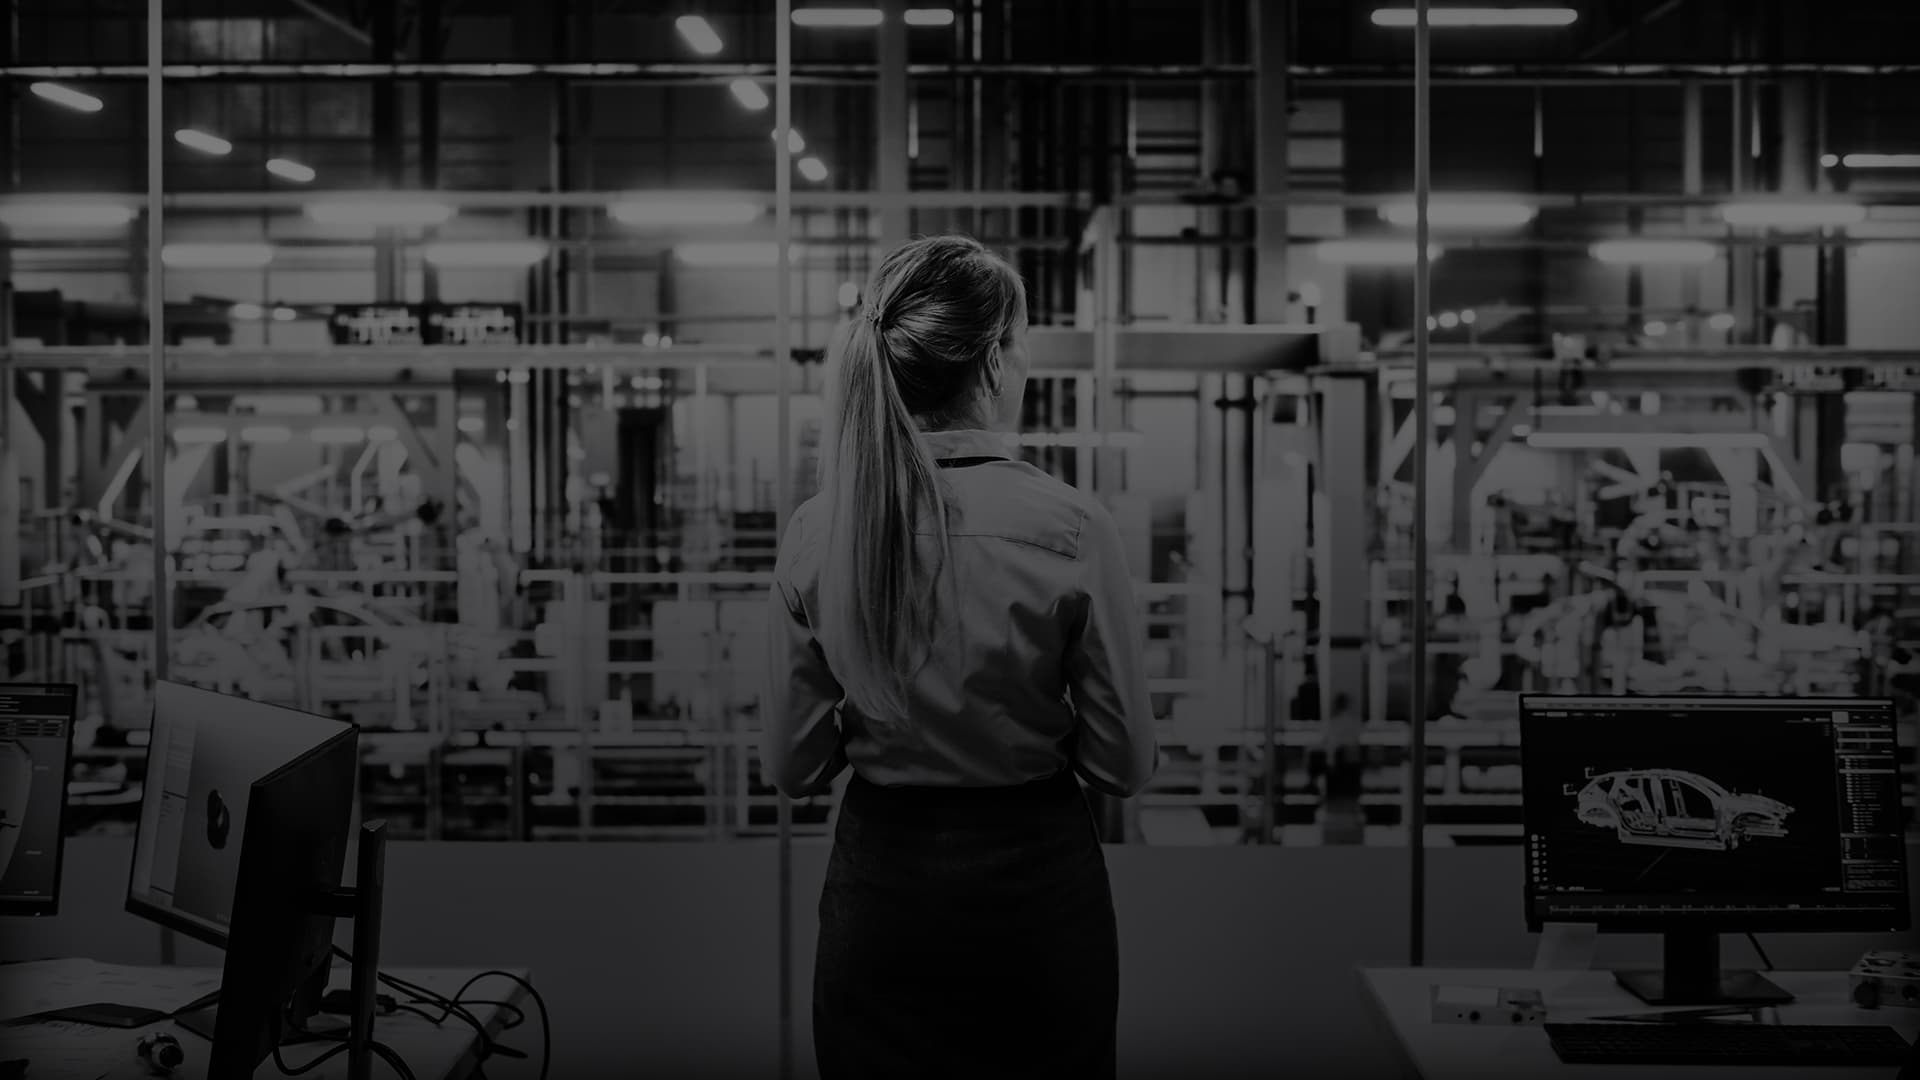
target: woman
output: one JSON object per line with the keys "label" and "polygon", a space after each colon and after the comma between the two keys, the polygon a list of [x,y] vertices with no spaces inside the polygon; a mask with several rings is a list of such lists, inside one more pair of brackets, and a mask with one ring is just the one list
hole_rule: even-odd
{"label": "woman", "polygon": [[864,307],[837,335],[820,494],[797,509],[780,546],[770,600],[770,690],[762,754],[765,774],[790,797],[819,795],[850,765],[821,903],[812,1016],[821,1077],[1112,1077],[1118,973],[1114,917],[1103,854],[1078,780],[1116,797],[1136,793],[1152,775],[1157,753],[1141,656],[1143,634],[1117,529],[1097,502],[1009,455],[1005,433],[1017,426],[1026,375],[1024,287],[1008,264],[968,237],[918,239],[887,256],[869,282]]}

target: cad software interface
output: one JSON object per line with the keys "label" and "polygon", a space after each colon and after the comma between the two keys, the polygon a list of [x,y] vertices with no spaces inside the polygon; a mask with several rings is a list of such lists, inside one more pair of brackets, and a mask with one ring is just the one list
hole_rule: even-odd
{"label": "cad software interface", "polygon": [[1537,921],[1604,921],[1677,914],[1816,921],[1904,910],[1906,893],[1901,784],[1892,703],[1836,699],[1656,698],[1528,698],[1522,709],[1522,744],[1530,906]]}
{"label": "cad software interface", "polygon": [[342,728],[339,722],[163,681],[157,687],[129,898],[210,934],[223,935],[230,922],[252,784],[305,753]]}
{"label": "cad software interface", "polygon": [[76,699],[71,687],[0,685],[0,901],[28,903],[51,901],[57,892],[62,821]]}

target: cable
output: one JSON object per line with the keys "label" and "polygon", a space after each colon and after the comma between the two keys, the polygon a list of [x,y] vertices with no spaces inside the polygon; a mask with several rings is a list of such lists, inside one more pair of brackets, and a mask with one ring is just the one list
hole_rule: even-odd
{"label": "cable", "polygon": [[[528,1056],[525,1052],[498,1042],[485,1031],[484,1026],[462,1013],[452,1013],[463,1020],[475,1025],[475,1029],[487,1047],[486,1056],[496,1055],[517,1059],[524,1059]],[[421,1017],[436,1026],[443,1024],[447,1014],[443,1013],[442,1017],[436,1018],[427,1011],[412,1004],[397,1004],[394,1010],[407,1012]]]}
{"label": "cable", "polygon": [[346,1053],[349,1047],[343,1043],[327,1051],[305,1065],[297,1067],[289,1067],[281,1055],[281,1047],[277,1042],[272,1051],[272,1061],[284,1076],[297,1076],[313,1071],[334,1057]]}
{"label": "cable", "polygon": [[551,1059],[552,1037],[549,1014],[542,995],[528,980],[521,976],[500,969],[492,969],[478,974],[468,981],[468,986],[486,976],[494,975],[511,980],[525,990],[533,999],[542,1023],[542,1050],[539,1080],[548,1080]]}
{"label": "cable", "polygon": [[1748,931],[1745,936],[1759,956],[1765,971],[1774,971],[1773,965],[1767,953],[1754,933]]}

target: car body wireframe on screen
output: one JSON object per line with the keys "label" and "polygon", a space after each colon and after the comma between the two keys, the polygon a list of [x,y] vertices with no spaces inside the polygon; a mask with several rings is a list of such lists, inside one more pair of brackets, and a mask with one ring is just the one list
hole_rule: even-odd
{"label": "car body wireframe on screen", "polygon": [[1794,807],[1764,795],[1733,792],[1708,777],[1686,770],[1652,768],[1614,771],[1592,776],[1577,793],[1575,814],[1581,822],[1600,828],[1612,828],[1622,844],[1731,851],[1750,839],[1787,836],[1786,822]]}
{"label": "car body wireframe on screen", "polygon": [[23,744],[14,740],[0,741],[0,790],[6,793],[0,797],[0,878],[4,878],[19,840],[32,789],[33,759]]}

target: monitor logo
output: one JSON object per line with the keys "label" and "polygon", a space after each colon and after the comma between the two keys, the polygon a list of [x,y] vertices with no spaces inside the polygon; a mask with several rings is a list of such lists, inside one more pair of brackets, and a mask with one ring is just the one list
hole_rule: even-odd
{"label": "monitor logo", "polygon": [[225,849],[231,826],[231,813],[219,791],[216,789],[209,792],[207,804],[207,834],[210,845],[216,850]]}
{"label": "monitor logo", "polygon": [[1734,851],[1751,838],[1788,836],[1785,821],[1795,808],[1767,796],[1732,792],[1704,775],[1675,769],[1644,769],[1610,772],[1594,776],[1577,792],[1575,814],[1580,821],[1594,827],[1612,829],[1622,844],[1725,851]]}

